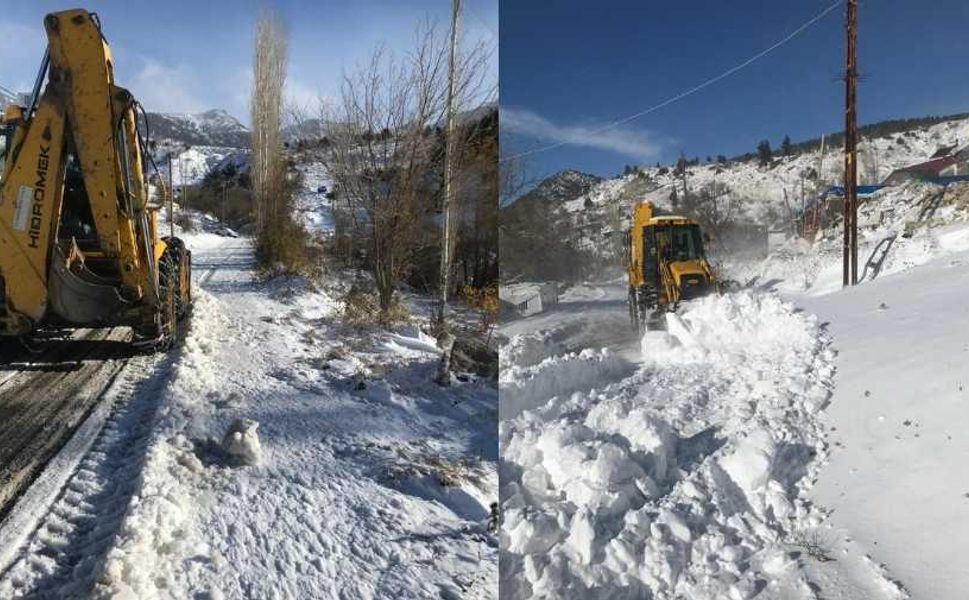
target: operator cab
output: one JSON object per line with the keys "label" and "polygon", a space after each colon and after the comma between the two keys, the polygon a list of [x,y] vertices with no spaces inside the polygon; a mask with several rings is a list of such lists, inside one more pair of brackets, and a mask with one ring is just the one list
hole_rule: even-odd
{"label": "operator cab", "polygon": [[663,263],[705,260],[702,235],[699,225],[692,223],[682,223],[680,217],[665,219],[661,217],[656,217],[653,224],[647,225],[642,228],[643,249],[643,277],[648,282],[658,282],[660,257]]}

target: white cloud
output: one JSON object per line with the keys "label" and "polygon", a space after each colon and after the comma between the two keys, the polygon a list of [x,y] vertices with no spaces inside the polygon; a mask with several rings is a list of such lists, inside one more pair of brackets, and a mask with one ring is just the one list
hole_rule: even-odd
{"label": "white cloud", "polygon": [[317,113],[320,102],[325,96],[319,88],[299,78],[289,75],[286,80],[285,85],[285,100],[288,106],[312,112]]}
{"label": "white cloud", "polygon": [[603,130],[603,124],[579,124],[565,125],[553,123],[544,117],[529,110],[502,106],[500,110],[500,124],[502,128],[514,133],[531,136],[552,143],[601,149],[643,160],[655,157],[661,149],[661,143],[649,132],[621,127]]}
{"label": "white cloud", "polygon": [[210,87],[202,84],[200,76],[189,66],[169,66],[151,58],[143,58],[141,66],[134,78],[127,86],[148,111],[182,113],[193,113],[213,108],[192,90],[203,90]]}
{"label": "white cloud", "polygon": [[2,65],[2,74],[0,74],[0,84],[14,91],[27,92],[32,85],[43,56],[46,45],[46,37],[42,26],[38,25],[33,27],[10,21],[0,21],[0,65]]}

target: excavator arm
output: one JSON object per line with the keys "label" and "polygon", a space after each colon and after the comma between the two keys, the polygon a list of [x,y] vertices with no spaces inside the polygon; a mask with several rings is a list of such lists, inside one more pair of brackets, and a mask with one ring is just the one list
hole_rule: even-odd
{"label": "excavator arm", "polygon": [[158,324],[165,293],[158,266],[170,244],[157,238],[156,207],[150,205],[137,122],[137,103],[127,89],[115,85],[112,54],[95,15],[81,9],[48,14],[43,20],[49,44],[29,107],[8,106],[4,113],[4,124],[15,129],[9,141],[0,189],[0,335],[23,335],[52,315],[75,324],[130,324],[144,330]]}

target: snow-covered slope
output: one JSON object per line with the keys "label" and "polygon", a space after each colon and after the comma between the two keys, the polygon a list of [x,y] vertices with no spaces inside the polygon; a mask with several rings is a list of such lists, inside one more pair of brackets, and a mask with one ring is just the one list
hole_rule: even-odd
{"label": "snow-covered slope", "polygon": [[[827,411],[831,457],[810,496],[828,511],[840,534],[857,541],[917,598],[957,600],[966,597],[969,580],[965,557],[969,555],[969,489],[963,476],[969,445],[965,424],[969,422],[969,317],[965,299],[969,289],[969,253],[962,251],[932,260],[922,266],[881,278],[844,292],[796,299],[797,304],[827,323],[836,352],[836,386]],[[961,229],[962,240],[969,239],[969,229]]]}
{"label": "snow-covered slope", "polygon": [[296,166],[303,179],[303,188],[296,196],[294,202],[294,210],[297,218],[303,225],[306,230],[314,234],[328,235],[334,233],[333,208],[333,201],[327,194],[332,191],[333,184],[323,164],[317,161],[311,160],[301,162]]}
{"label": "snow-covered slope", "polygon": [[534,188],[517,200],[515,203],[521,202],[525,204],[534,203],[544,206],[554,206],[566,200],[585,195],[603,180],[599,177],[574,170],[563,170],[545,179]]}
{"label": "snow-covered slope", "polygon": [[[832,185],[840,185],[843,171],[843,149],[828,145],[823,156],[818,149],[786,157],[777,157],[772,166],[759,166],[756,160],[703,164],[686,167],[686,177],[689,193],[695,195],[716,190],[721,211],[729,204],[733,220],[743,224],[753,224],[774,228],[787,228],[792,215],[800,211],[802,198],[808,203],[820,191]],[[619,238],[612,234],[625,228],[634,203],[647,200],[666,210],[672,209],[671,194],[675,191],[681,198],[683,183],[670,166],[643,165],[635,173],[604,180],[583,179],[581,173],[568,172],[568,180],[583,181],[589,188],[576,194],[577,188],[557,185],[562,174],[557,174],[531,192],[540,196],[547,211],[546,219],[565,224],[560,229],[574,232],[573,245],[587,251],[604,266],[616,263],[616,246]],[[862,140],[859,149],[859,178],[862,183],[879,183],[895,169],[926,161],[940,148],[969,145],[969,119],[948,121],[888,136]],[[507,223],[514,227],[547,227],[547,220],[540,223],[519,219],[516,202],[502,209]]]}
{"label": "snow-covered slope", "polygon": [[171,167],[173,183],[176,186],[197,184],[201,182],[209,172],[232,165],[236,173],[240,173],[248,168],[248,150],[229,147],[203,146],[192,146],[187,149],[165,145],[159,145],[155,155],[155,162],[161,175],[167,183],[169,166],[168,155],[172,154]]}
{"label": "snow-covered slope", "polygon": [[214,109],[202,113],[192,114],[158,113],[147,113],[151,137],[160,142],[171,141],[190,146],[217,146],[241,148],[247,147],[249,143],[249,130],[226,111],[221,109]]}

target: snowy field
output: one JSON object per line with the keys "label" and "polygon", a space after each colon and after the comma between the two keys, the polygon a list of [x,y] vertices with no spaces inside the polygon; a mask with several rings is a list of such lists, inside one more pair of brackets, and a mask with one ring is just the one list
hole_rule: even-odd
{"label": "snowy field", "polygon": [[[392,332],[353,329],[339,316],[342,283],[337,277],[318,289],[299,279],[256,282],[250,240],[201,233],[186,236],[193,251],[194,306],[183,344],[168,355],[136,358],[108,395],[115,408],[101,434],[66,485],[55,497],[11,562],[0,566],[0,597],[87,597],[93,594],[119,598],[192,597],[494,598],[497,593],[498,539],[487,527],[491,503],[497,499],[496,384],[473,378],[444,389],[431,382],[438,358],[433,340],[409,325]],[[249,455],[233,456],[223,451],[222,438],[236,418],[256,421],[256,437],[240,436],[238,446]]]}
{"label": "snowy field", "polygon": [[969,316],[964,303],[969,284],[969,253],[963,252],[938,258],[919,268],[882,278],[853,290],[803,299],[797,303],[829,324],[828,330],[836,342],[837,384],[828,413],[831,457],[811,495],[814,500],[831,512],[830,520],[842,534],[852,537],[906,586],[913,598],[962,599],[969,588],[969,486],[962,475],[969,452],[969,368]]}

